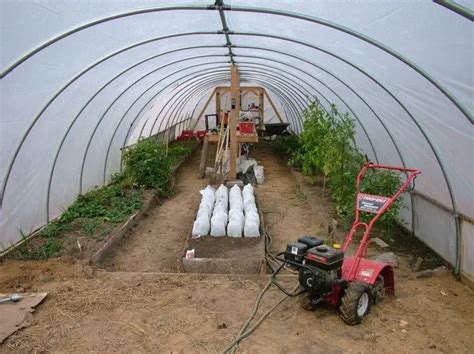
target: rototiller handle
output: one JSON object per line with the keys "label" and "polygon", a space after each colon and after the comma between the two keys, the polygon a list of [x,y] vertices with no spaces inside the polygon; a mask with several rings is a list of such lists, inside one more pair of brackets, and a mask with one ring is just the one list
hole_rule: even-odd
{"label": "rototiller handle", "polygon": [[395,166],[376,164],[371,161],[366,162],[362,168],[357,177],[357,193],[360,193],[360,186],[365,174],[368,169],[382,169],[403,172],[407,173],[407,177],[405,181],[402,185],[399,190],[392,198],[396,198],[408,188],[412,181],[414,181],[418,174],[421,174],[421,170],[412,168],[397,167]]}

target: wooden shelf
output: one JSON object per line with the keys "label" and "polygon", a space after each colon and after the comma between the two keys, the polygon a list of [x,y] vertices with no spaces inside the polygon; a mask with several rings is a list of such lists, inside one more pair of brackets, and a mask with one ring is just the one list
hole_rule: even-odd
{"label": "wooden shelf", "polygon": [[[237,141],[240,143],[248,142],[251,143],[258,143],[259,139],[258,140],[258,136],[256,133],[250,134],[240,134],[240,132],[236,132]],[[208,132],[207,137],[208,135],[208,141],[211,142],[218,142],[219,138],[219,134],[209,134]]]}

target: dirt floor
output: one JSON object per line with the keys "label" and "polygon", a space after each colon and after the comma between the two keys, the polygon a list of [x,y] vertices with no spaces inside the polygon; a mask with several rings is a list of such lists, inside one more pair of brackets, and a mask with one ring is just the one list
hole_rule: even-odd
{"label": "dirt floor", "polygon": [[[249,315],[257,295],[269,279],[265,276],[174,274],[194,218],[193,212],[199,200],[198,191],[206,182],[197,178],[198,159],[180,169],[176,195],[151,211],[146,219],[140,222],[99,269],[94,269],[77,260],[67,258],[45,261],[0,261],[0,292],[47,291],[48,296],[35,312],[33,325],[18,332],[0,345],[0,352],[169,352],[196,353],[221,352],[234,338]],[[254,353],[306,353],[385,352],[390,353],[453,352],[466,353],[474,351],[474,291],[446,272],[426,278],[416,278],[410,266],[413,255],[397,253],[399,266],[396,270],[396,296],[390,296],[374,307],[361,326],[349,326],[343,323],[334,310],[324,307],[314,312],[301,310],[298,298],[289,298],[274,311],[255,332],[240,344],[238,351]],[[302,190],[280,157],[274,155],[268,146],[258,146],[253,153],[265,165],[265,184],[258,187],[259,200],[268,230],[273,238],[273,250],[282,250],[288,242],[302,235],[325,235],[332,224],[333,207],[329,201],[320,197],[320,191],[312,186]],[[283,294],[273,287],[265,295],[257,317],[282,298]],[[289,289],[297,284],[296,277],[288,275],[282,278]],[[344,234],[338,227],[330,237],[337,240]],[[372,247],[372,255],[381,252]]]}
{"label": "dirt floor", "polygon": [[149,216],[136,224],[134,229],[121,242],[114,253],[107,258],[102,266],[106,269],[116,271],[167,272],[177,272],[179,268],[177,262],[181,257],[186,240],[190,233],[195,216],[195,212],[200,201],[199,190],[206,186],[206,180],[198,178],[198,167],[200,150],[196,149],[193,153],[193,158],[187,160],[179,169],[179,177],[176,181],[174,196],[166,200],[159,206],[150,211]]}

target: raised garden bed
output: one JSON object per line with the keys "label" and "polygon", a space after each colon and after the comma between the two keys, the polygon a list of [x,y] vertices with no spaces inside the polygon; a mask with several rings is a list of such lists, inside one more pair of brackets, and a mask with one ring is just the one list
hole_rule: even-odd
{"label": "raised garden bed", "polygon": [[[255,197],[260,219],[260,237],[223,237],[203,236],[199,238],[193,238],[190,231],[181,260],[184,272],[195,273],[238,274],[252,274],[265,272],[265,247],[264,222],[261,210],[258,201],[257,193],[255,193]],[[195,257],[192,259],[185,259],[187,250],[195,249]]]}

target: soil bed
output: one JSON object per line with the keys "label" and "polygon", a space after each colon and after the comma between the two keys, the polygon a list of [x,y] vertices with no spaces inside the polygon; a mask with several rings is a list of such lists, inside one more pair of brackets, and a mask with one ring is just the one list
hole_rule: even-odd
{"label": "soil bed", "polygon": [[262,259],[263,257],[262,247],[260,247],[263,242],[263,237],[238,238],[225,236],[226,237],[219,237],[205,236],[196,239],[190,238],[187,249],[195,249],[195,258],[223,258],[254,257],[256,256]]}
{"label": "soil bed", "polygon": [[[31,291],[48,292],[47,299],[36,309],[31,326],[18,332],[0,345],[0,352],[150,352],[219,353],[234,339],[253,308],[256,297],[268,281],[268,276],[252,275],[214,275],[175,273],[193,222],[200,197],[198,190],[206,185],[208,181],[198,178],[199,155],[195,153],[195,158],[184,164],[177,179],[175,195],[154,208],[133,228],[103,265],[106,270],[96,270],[70,258],[39,261],[0,260],[0,292]],[[388,250],[395,252],[399,260],[399,267],[395,269],[396,293],[376,305],[360,326],[348,326],[338,316],[337,311],[322,308],[313,313],[301,310],[298,298],[288,298],[268,316],[258,329],[242,342],[236,352],[257,353],[383,353],[457,353],[472,352],[474,325],[474,292],[447,272],[436,276],[415,279],[409,260],[419,255],[411,252],[417,246],[395,236]],[[343,239],[347,233],[340,225],[328,236],[326,228],[329,219],[335,217],[334,208],[329,198],[321,198],[321,188],[298,180],[266,143],[253,147],[252,154],[265,166],[265,183],[257,187],[259,206],[267,229],[273,240],[272,252],[280,251],[301,235],[317,235],[332,239]],[[263,298],[256,314],[257,319],[282,298],[282,293],[273,285]],[[294,288],[298,277],[287,275],[285,288]],[[384,253],[371,243],[369,250],[370,254]],[[220,252],[227,255],[234,251],[223,248]],[[208,242],[205,237],[195,242]]]}

